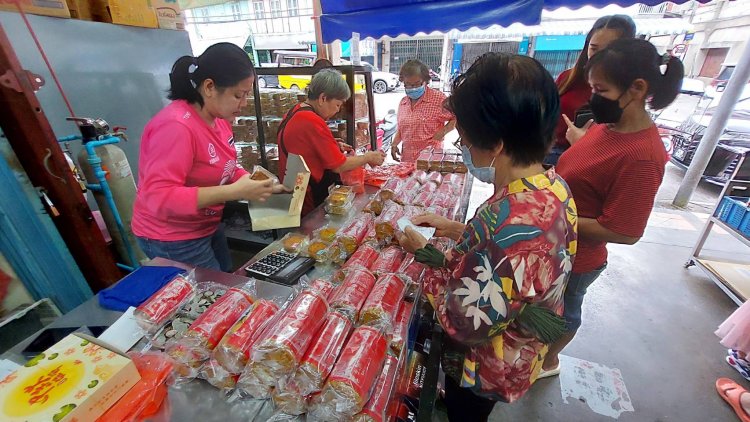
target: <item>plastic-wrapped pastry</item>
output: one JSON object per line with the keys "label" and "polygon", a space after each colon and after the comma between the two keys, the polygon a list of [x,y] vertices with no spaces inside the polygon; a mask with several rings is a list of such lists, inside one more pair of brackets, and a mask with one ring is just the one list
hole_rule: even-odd
{"label": "plastic-wrapped pastry", "polygon": [[393,198],[399,190],[403,180],[396,178],[390,178],[382,185],[379,194],[380,199],[385,203]]}
{"label": "plastic-wrapped pastry", "polygon": [[182,306],[192,298],[196,290],[196,283],[183,275],[178,275],[143,303],[135,310],[134,315],[139,326],[148,332],[153,334],[162,326],[175,316]]}
{"label": "plastic-wrapped pastry", "polygon": [[334,284],[327,280],[320,278],[311,281],[309,288],[318,291],[322,296],[328,300],[331,296],[335,288]]}
{"label": "plastic-wrapped pastry", "polygon": [[370,201],[365,207],[363,211],[371,213],[378,217],[382,213],[384,205],[384,201],[378,196],[374,196]]}
{"label": "plastic-wrapped pastry", "polygon": [[393,202],[389,202],[384,209],[380,216],[375,220],[375,227],[377,240],[383,242],[390,242],[393,238],[396,232],[397,226],[397,222],[403,214],[403,207]]}
{"label": "plastic-wrapped pastry", "polygon": [[368,244],[362,244],[356,251],[346,262],[343,268],[354,268],[358,267],[368,269],[377,258],[380,252],[375,248]]}
{"label": "plastic-wrapped pastry", "polygon": [[298,294],[280,316],[255,344],[251,354],[254,365],[267,368],[267,372],[271,374],[274,379],[278,379],[291,375],[295,370],[319,328],[325,322],[325,317],[328,312],[328,305],[324,296],[316,290],[308,289]]}
{"label": "plastic-wrapped pastry", "polygon": [[432,198],[435,193],[428,191],[421,191],[414,197],[411,203],[412,205],[422,207],[426,207],[432,202]]}
{"label": "plastic-wrapped pastry", "polygon": [[328,262],[330,259],[330,244],[320,239],[313,239],[308,245],[305,251],[303,251],[303,255],[315,259],[317,262],[322,263]]}
{"label": "plastic-wrapped pastry", "polygon": [[374,275],[365,269],[359,268],[351,268],[346,273],[343,282],[335,291],[331,298],[331,308],[338,309],[354,321],[358,320],[359,311],[366,300],[375,283],[376,279]]}
{"label": "plastic-wrapped pastry", "polygon": [[344,420],[351,417],[360,412],[369,399],[375,383],[382,370],[387,351],[387,342],[385,336],[378,330],[372,327],[362,326],[355,329],[342,352],[320,395],[314,398],[312,402],[311,414],[315,417],[326,420]]}
{"label": "plastic-wrapped pastry", "polygon": [[336,311],[332,311],[328,315],[324,324],[318,332],[316,340],[311,344],[293,378],[297,392],[304,397],[321,390],[325,381],[331,372],[342,349],[353,327],[352,322],[344,315]]}
{"label": "plastic-wrapped pastry", "polygon": [[394,201],[400,204],[404,205],[411,204],[413,199],[421,189],[421,185],[417,180],[413,178],[409,178],[402,183],[397,193],[393,198]]}
{"label": "plastic-wrapped pastry", "polygon": [[393,394],[396,378],[396,373],[399,365],[399,361],[397,357],[389,354],[386,358],[382,371],[375,383],[375,386],[370,398],[360,413],[354,416],[353,422],[384,422],[388,421],[387,412],[390,401]]}
{"label": "plastic-wrapped pastry", "polygon": [[315,237],[319,238],[325,242],[330,243],[334,241],[337,237],[338,229],[327,225],[315,231]]}
{"label": "plastic-wrapped pastry", "polygon": [[213,350],[227,332],[252,305],[254,303],[255,281],[251,280],[243,286],[231,288],[191,324],[186,335],[188,337],[198,338],[208,351]]}
{"label": "plastic-wrapped pastry", "polygon": [[375,284],[370,294],[362,307],[360,314],[359,323],[363,325],[368,325],[390,331],[395,319],[396,313],[403,300],[404,294],[406,290],[406,282],[399,276],[395,274],[387,274],[380,277]]}
{"label": "plastic-wrapped pastry", "polygon": [[441,173],[439,172],[430,172],[428,175],[428,181],[433,182],[437,185],[440,185],[443,181],[443,177]]}
{"label": "plastic-wrapped pastry", "polygon": [[250,350],[264,327],[275,315],[279,310],[279,306],[270,300],[260,299],[254,303],[253,307],[249,311],[243,318],[234,325],[221,341],[213,353],[213,358],[231,373],[240,374],[245,367],[250,357]]}
{"label": "plastic-wrapped pastry", "polygon": [[425,269],[425,265],[415,260],[414,255],[408,253],[407,256],[403,261],[400,267],[397,272],[399,275],[409,282],[416,283],[420,282]]}
{"label": "plastic-wrapped pastry", "polygon": [[403,249],[397,246],[391,246],[383,249],[380,253],[378,257],[370,267],[371,272],[377,276],[390,273],[395,273],[400,267],[404,258],[404,253]]}
{"label": "plastic-wrapped pastry", "polygon": [[233,373],[229,371],[214,359],[212,358],[203,365],[200,370],[200,378],[204,379],[217,388],[226,392],[234,388],[239,377],[239,373]]}
{"label": "plastic-wrapped pastry", "polygon": [[414,302],[405,302],[404,300],[396,315],[391,336],[391,348],[399,355],[408,339],[409,325],[414,305]]}
{"label": "plastic-wrapped pastry", "polygon": [[299,233],[287,233],[282,240],[282,244],[285,251],[291,253],[300,253],[305,245],[309,240],[307,236]]}
{"label": "plastic-wrapped pastry", "polygon": [[358,246],[362,243],[367,232],[374,223],[374,218],[372,214],[366,213],[360,213],[353,218],[340,229],[338,233],[338,241],[342,246],[347,255],[350,256],[357,250]]}
{"label": "plastic-wrapped pastry", "polygon": [[423,170],[417,170],[413,173],[412,178],[416,179],[420,184],[424,185],[428,180],[428,173]]}

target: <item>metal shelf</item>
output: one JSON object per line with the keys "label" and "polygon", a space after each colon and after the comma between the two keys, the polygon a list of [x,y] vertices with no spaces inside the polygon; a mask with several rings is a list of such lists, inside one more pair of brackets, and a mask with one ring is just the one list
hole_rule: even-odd
{"label": "metal shelf", "polygon": [[723,277],[719,271],[706,264],[710,261],[696,258],[692,260],[695,265],[702,269],[717,286],[731,299],[739,306],[743,304],[747,298],[737,291],[735,286],[734,286]]}
{"label": "metal shelf", "polygon": [[714,216],[710,216],[710,221],[714,224],[728,232],[738,240],[745,244],[746,246],[750,247],[750,239],[744,235],[736,229],[729,226],[723,221]]}

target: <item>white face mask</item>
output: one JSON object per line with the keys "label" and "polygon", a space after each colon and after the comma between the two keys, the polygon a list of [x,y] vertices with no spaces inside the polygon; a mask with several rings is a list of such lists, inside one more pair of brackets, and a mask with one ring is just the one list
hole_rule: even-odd
{"label": "white face mask", "polygon": [[493,166],[496,158],[495,156],[488,167],[482,167],[478,168],[474,166],[470,151],[470,147],[461,144],[462,157],[463,161],[467,168],[470,174],[482,182],[491,184],[495,182],[495,169]]}

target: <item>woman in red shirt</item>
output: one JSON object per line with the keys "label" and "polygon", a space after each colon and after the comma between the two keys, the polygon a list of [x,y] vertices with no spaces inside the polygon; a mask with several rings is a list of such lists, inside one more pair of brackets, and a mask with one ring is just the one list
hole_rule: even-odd
{"label": "woman in red shirt", "polygon": [[[555,132],[555,141],[550,152],[545,159],[545,164],[556,165],[561,154],[571,146],[570,142],[566,138],[569,127],[564,119],[568,115],[575,123],[577,112],[588,103],[591,91],[585,76],[585,68],[590,58],[598,51],[602,50],[613,41],[622,38],[634,38],[636,30],[635,23],[628,15],[611,15],[599,18],[588,33],[582,50],[573,68],[566,70],[559,75],[556,81],[560,94],[561,114]],[[581,128],[574,127],[570,129],[570,136],[577,139],[581,137],[593,122],[590,120]]]}
{"label": "woman in red shirt", "polygon": [[350,146],[336,140],[325,122],[339,112],[341,107],[351,96],[350,90],[341,73],[335,69],[323,68],[314,75],[308,87],[308,100],[293,107],[284,118],[278,132],[280,178],[283,180],[286,172],[287,159],[289,152],[303,157],[311,173],[311,177],[303,207],[302,215],[306,215],[323,202],[328,194],[328,187],[337,182],[339,173],[367,165],[378,166],[384,162],[385,154],[380,151],[371,151],[359,156],[347,156],[343,153],[352,150]]}
{"label": "woman in red shirt", "polygon": [[558,354],[573,338],[581,323],[581,306],[588,286],[594,282],[605,268],[607,260],[606,243],[635,244],[644,233],[657,191],[662,181],[666,159],[666,154],[657,129],[646,109],[646,103],[654,110],[664,109],[678,96],[685,70],[679,59],[668,55],[660,56],[650,42],[639,39],[619,39],[592,57],[585,69],[593,93],[590,100],[591,111],[599,124],[593,125],[583,137],[562,155],[556,170],[567,181],[578,207],[578,250],[564,298],[565,304],[564,314],[568,332],[558,341],[550,346],[540,377],[559,374]]}

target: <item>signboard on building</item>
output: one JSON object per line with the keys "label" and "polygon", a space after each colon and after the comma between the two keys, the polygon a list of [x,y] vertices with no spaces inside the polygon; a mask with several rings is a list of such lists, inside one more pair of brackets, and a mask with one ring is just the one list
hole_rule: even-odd
{"label": "signboard on building", "polygon": [[694,36],[695,34],[691,32],[692,33],[689,33],[685,34],[684,39],[685,42],[688,42],[694,39]]}

